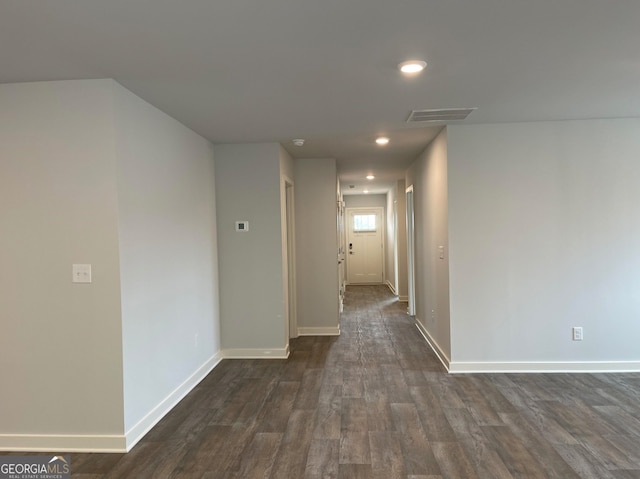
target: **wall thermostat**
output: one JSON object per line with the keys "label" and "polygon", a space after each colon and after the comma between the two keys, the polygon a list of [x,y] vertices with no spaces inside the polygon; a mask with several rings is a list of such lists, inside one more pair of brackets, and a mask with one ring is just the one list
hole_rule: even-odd
{"label": "wall thermostat", "polygon": [[248,231],[249,229],[249,225],[248,221],[238,221],[235,223],[235,227],[236,231],[243,232]]}

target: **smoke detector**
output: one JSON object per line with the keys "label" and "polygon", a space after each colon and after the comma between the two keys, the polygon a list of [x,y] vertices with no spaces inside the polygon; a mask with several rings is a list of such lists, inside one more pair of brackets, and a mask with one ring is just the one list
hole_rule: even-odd
{"label": "smoke detector", "polygon": [[292,142],[295,146],[300,147],[304,145],[305,141],[305,139],[293,139]]}

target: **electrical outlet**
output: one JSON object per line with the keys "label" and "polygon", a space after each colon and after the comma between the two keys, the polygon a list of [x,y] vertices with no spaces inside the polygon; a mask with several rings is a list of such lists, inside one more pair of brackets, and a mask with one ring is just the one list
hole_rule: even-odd
{"label": "electrical outlet", "polygon": [[72,264],[72,283],[92,283],[91,272],[91,264]]}
{"label": "electrical outlet", "polygon": [[572,337],[573,341],[582,341],[583,339],[583,328],[581,327],[573,327],[572,330]]}

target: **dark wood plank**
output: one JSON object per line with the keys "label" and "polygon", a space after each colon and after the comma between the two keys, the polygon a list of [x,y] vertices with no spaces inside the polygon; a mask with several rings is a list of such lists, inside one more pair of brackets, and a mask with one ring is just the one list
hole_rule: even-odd
{"label": "dark wood plank", "polygon": [[319,403],[318,407],[315,414],[314,420],[313,439],[339,439],[341,430],[343,409],[342,386],[324,387],[324,389],[327,393]]}
{"label": "dark wood plank", "polygon": [[366,401],[362,398],[342,398],[341,431],[358,432],[366,432],[369,430],[368,425],[367,406]]}
{"label": "dark wood plank", "polygon": [[337,479],[339,472],[339,463],[340,443],[339,439],[334,440],[332,439],[313,439],[308,453],[304,476],[305,479]]}
{"label": "dark wood plank", "polygon": [[284,432],[296,398],[300,384],[299,382],[291,381],[280,381],[269,400],[265,405],[265,413],[258,430],[260,432]]}
{"label": "dark wood plank", "polygon": [[559,453],[564,459],[577,473],[581,479],[615,479],[612,472],[607,469],[581,445],[559,445],[556,446]]}
{"label": "dark wood plank", "polygon": [[340,464],[371,464],[371,459],[368,432],[363,432],[343,431],[341,434],[339,460]]}
{"label": "dark wood plank", "polygon": [[339,464],[339,479],[371,479],[373,474],[372,469],[370,464]]}
{"label": "dark wood plank", "polygon": [[303,374],[302,380],[298,391],[298,395],[294,404],[294,409],[316,409],[319,400],[319,396],[322,383],[322,369],[307,369]]}
{"label": "dark wood plank", "polygon": [[456,442],[436,442],[431,444],[435,456],[439,464],[443,476],[452,479],[479,479],[473,466],[461,446]]}
{"label": "dark wood plank", "polygon": [[273,468],[272,476],[275,478],[303,477],[305,471],[308,453],[311,445],[312,435],[312,427],[315,411],[309,410],[294,410],[291,415]]}
{"label": "dark wood plank", "polygon": [[391,431],[395,430],[395,424],[394,426],[390,405],[388,401],[382,400],[375,401],[366,401],[367,419],[368,431]]}
{"label": "dark wood plank", "polygon": [[396,428],[400,434],[400,438],[404,459],[406,469],[408,474],[440,475],[440,468],[434,456],[430,445],[422,428],[415,404],[391,404],[392,414]]}
{"label": "dark wood plank", "polygon": [[481,428],[487,438],[495,445],[496,451],[513,477],[525,477],[533,479],[546,479],[547,475],[541,464],[534,458],[516,435],[505,426],[481,426]]}
{"label": "dark wood plank", "polygon": [[369,432],[372,471],[374,479],[400,479],[406,477],[406,471],[401,444],[398,432]]}
{"label": "dark wood plank", "polygon": [[283,434],[279,433],[256,433],[251,441],[239,459],[237,464],[229,477],[236,479],[262,479],[270,477],[271,472],[282,440]]}
{"label": "dark wood plank", "polygon": [[580,479],[577,474],[564,460],[556,450],[551,443],[545,440],[541,432],[534,427],[525,417],[517,413],[504,413],[500,415],[504,422],[514,434],[518,437],[529,452],[543,468],[550,479]]}

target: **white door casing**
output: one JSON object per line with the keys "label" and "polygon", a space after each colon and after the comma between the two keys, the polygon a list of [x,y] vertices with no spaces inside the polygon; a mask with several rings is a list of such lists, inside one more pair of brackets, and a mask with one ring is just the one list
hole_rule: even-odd
{"label": "white door casing", "polygon": [[369,208],[347,208],[347,239],[346,243],[347,255],[347,269],[348,283],[353,284],[382,283],[384,278],[384,264],[383,260],[384,240],[384,233],[383,208],[377,207]]}
{"label": "white door casing", "polygon": [[406,188],[406,211],[407,245],[408,291],[408,314],[412,316],[416,314],[415,297],[415,226],[414,203],[414,196],[413,185]]}

